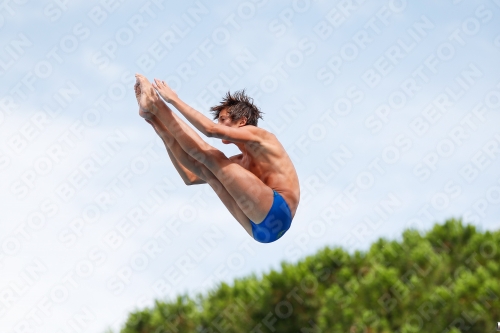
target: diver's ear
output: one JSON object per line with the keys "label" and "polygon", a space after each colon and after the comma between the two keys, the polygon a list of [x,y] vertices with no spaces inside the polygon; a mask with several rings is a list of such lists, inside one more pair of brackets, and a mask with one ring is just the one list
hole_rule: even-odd
{"label": "diver's ear", "polygon": [[242,117],[242,118],[238,120],[238,126],[241,127],[246,125],[248,119],[246,117]]}

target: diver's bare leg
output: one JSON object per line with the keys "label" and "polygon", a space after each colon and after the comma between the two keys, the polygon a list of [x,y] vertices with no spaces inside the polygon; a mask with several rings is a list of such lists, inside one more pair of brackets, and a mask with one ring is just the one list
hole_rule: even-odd
{"label": "diver's bare leg", "polygon": [[140,87],[140,93],[139,104],[142,110],[148,111],[153,111],[179,144],[185,152],[208,168],[212,173],[222,184],[248,218],[255,223],[261,223],[267,215],[273,203],[274,194],[272,189],[265,184],[251,172],[230,160],[220,151],[207,143],[188,125],[181,119],[159,98],[151,84],[145,77],[138,75],[137,77]]}

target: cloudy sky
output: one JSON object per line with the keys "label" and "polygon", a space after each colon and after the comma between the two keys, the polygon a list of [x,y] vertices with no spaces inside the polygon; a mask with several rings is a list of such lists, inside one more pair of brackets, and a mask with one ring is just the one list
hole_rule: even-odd
{"label": "cloudy sky", "polygon": [[[209,290],[222,281],[279,268],[281,261],[293,262],[326,246],[340,246],[349,251],[364,250],[379,237],[397,239],[405,228],[427,229],[454,216],[485,230],[498,229],[500,208],[500,0],[405,1],[320,0],[268,1],[124,1],[9,1],[0,4],[0,203],[0,324],[3,332],[102,332],[108,327],[117,329],[131,310],[151,305],[155,298],[165,299],[184,292],[192,294]],[[185,186],[151,127],[139,117],[133,90],[135,72],[166,80],[182,99],[205,114],[229,90],[246,89],[265,114],[260,126],[276,134],[293,159],[301,184],[301,202],[290,230],[276,243],[262,245],[249,238],[207,185]],[[207,137],[207,141],[232,156],[238,150]]]}

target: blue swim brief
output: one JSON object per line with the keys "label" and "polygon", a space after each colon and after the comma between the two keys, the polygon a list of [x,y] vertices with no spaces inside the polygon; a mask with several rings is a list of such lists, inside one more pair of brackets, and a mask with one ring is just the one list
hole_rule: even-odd
{"label": "blue swim brief", "polygon": [[286,202],[280,194],[273,190],[274,194],[272,207],[265,218],[261,223],[257,224],[250,220],[254,239],[262,243],[268,243],[273,242],[280,238],[290,227],[292,219],[290,208]]}

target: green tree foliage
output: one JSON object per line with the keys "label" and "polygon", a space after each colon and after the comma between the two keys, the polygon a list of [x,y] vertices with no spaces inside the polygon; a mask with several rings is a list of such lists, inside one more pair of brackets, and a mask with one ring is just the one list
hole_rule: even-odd
{"label": "green tree foliage", "polygon": [[280,271],[272,271],[260,278],[253,276],[235,280],[232,286],[223,283],[206,295],[198,295],[195,300],[183,295],[172,301],[156,301],[155,307],[131,313],[120,333],[221,332],[291,332],[312,333],[335,332],[358,333],[401,333],[420,332],[457,333],[461,332],[476,333],[494,332],[500,317],[500,232],[478,232],[474,226],[464,225],[460,220],[450,219],[443,225],[437,225],[424,235],[414,230],[405,230],[400,241],[377,240],[367,252],[357,252],[350,254],[339,248],[325,248],[295,264],[282,263]]}

